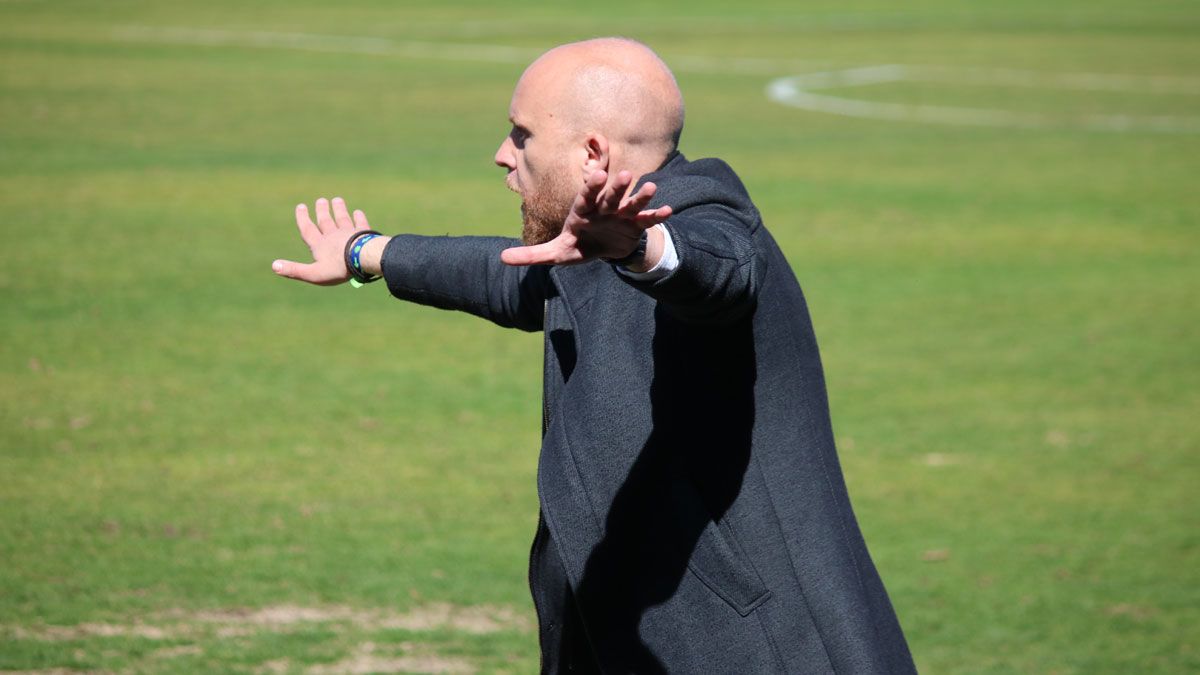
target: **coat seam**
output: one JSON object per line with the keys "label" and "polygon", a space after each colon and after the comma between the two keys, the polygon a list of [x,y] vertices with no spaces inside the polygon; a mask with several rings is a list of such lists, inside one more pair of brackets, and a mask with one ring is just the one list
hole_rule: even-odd
{"label": "coat seam", "polygon": [[[854,564],[854,575],[864,598],[868,597],[866,586],[862,579],[861,566],[850,540],[849,534],[842,511],[843,504],[838,498],[838,494],[831,478],[825,453],[817,452],[821,473],[833,502],[836,506],[838,511],[837,517],[838,525],[842,534],[842,543]],[[802,359],[804,350],[797,348],[793,340],[792,348]],[[878,630],[872,620],[872,629],[878,638]],[[832,430],[830,426],[830,444],[835,445],[832,436]],[[766,483],[764,475],[764,485]]]}
{"label": "coat seam", "polygon": [[764,634],[769,645],[780,673],[787,673],[787,668],[775,639],[767,623],[766,619],[760,611],[756,615],[758,619],[760,627]]}
{"label": "coat seam", "polygon": [[783,530],[782,523],[777,512],[775,497],[758,461],[752,459],[751,463],[758,472],[768,496],[767,500],[770,506],[770,513],[776,524],[776,528],[780,535],[785,541],[785,550],[789,564],[792,569],[793,575],[802,600],[815,628],[828,664],[832,672],[836,672],[834,668],[826,637],[813,612],[804,587],[792,556],[786,545],[786,535]]}

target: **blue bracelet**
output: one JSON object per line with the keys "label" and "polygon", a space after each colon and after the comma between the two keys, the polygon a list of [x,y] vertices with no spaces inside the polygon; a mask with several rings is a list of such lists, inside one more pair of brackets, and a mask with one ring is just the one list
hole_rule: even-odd
{"label": "blue bracelet", "polygon": [[382,235],[378,232],[371,230],[365,230],[351,238],[348,242],[345,254],[346,265],[351,277],[351,285],[356,288],[381,278],[380,276],[369,276],[361,269],[360,254],[366,243],[373,239]]}

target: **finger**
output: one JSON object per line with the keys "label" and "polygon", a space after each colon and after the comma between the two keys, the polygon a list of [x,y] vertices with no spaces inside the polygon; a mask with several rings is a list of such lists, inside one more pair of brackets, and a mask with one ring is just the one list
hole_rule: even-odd
{"label": "finger", "polygon": [[360,210],[355,210],[353,214],[355,229],[360,230],[365,230],[370,229],[370,227],[364,212]]}
{"label": "finger", "polygon": [[673,209],[669,206],[664,206],[656,209],[641,211],[633,217],[634,222],[643,229],[646,229],[665,221],[670,217]]}
{"label": "finger", "polygon": [[306,205],[304,204],[298,204],[295,209],[296,223],[302,239],[310,248],[314,247],[316,242],[320,236],[320,232],[309,216]]}
{"label": "finger", "polygon": [[321,283],[325,281],[317,272],[315,264],[306,264],[285,260],[275,260],[272,264],[272,269],[277,275],[288,278],[304,281],[311,283]]}
{"label": "finger", "polygon": [[607,179],[607,172],[600,170],[596,170],[586,178],[584,185],[576,199],[572,207],[575,213],[582,215],[589,213],[595,209],[598,197],[604,186]]}
{"label": "finger", "polygon": [[600,197],[598,206],[601,213],[615,213],[621,205],[627,190],[632,180],[632,174],[628,171],[620,171],[615,178],[605,191]]}
{"label": "finger", "polygon": [[580,261],[581,255],[578,250],[564,247],[560,242],[554,240],[539,245],[509,248],[501,252],[501,261],[509,265],[519,266],[541,264],[563,264]]}
{"label": "finger", "polygon": [[330,213],[329,204],[328,200],[324,198],[319,198],[316,202],[315,207],[317,219],[316,224],[323,235],[336,229],[336,224]]}
{"label": "finger", "polygon": [[640,187],[638,191],[623,202],[618,212],[621,216],[630,217],[645,209],[648,204],[656,193],[657,189],[656,185],[651,182],[647,182]]}
{"label": "finger", "polygon": [[345,201],[339,197],[335,197],[332,201],[333,213],[337,228],[354,229],[354,224],[348,212]]}

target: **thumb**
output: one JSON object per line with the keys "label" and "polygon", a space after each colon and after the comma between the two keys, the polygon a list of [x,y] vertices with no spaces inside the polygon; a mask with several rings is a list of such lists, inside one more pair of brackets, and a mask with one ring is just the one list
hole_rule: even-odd
{"label": "thumb", "polygon": [[286,260],[275,260],[272,264],[272,270],[278,275],[283,277],[305,281],[312,283],[316,283],[316,279],[313,268],[316,266],[312,264],[304,264]]}
{"label": "thumb", "polygon": [[559,264],[567,261],[561,246],[557,239],[552,241],[537,245],[507,248],[501,252],[501,261],[507,265],[516,266],[523,266],[539,264]]}

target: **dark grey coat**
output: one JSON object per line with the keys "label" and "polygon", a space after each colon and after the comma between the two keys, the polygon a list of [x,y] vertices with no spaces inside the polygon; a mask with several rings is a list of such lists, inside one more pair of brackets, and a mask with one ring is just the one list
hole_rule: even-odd
{"label": "dark grey coat", "polygon": [[667,223],[682,264],[658,282],[636,282],[601,260],[574,266],[516,268],[501,264],[498,252],[516,242],[506,238],[397,236],[386,247],[382,266],[389,289],[398,298],[476,314],[503,326],[546,332],[544,437],[537,476],[542,513],[593,651],[604,672],[741,673],[903,673],[915,671],[904,637],[855,521],[835,450],[821,364],[804,298],[794,275],[733,170],[717,159],[690,162],[676,153],[657,172],[642,177],[659,185],[652,207],[668,203],[676,212]]}

